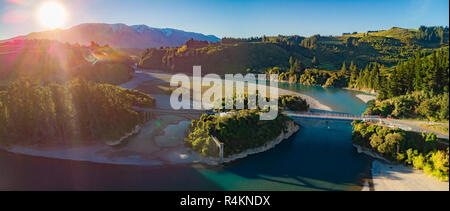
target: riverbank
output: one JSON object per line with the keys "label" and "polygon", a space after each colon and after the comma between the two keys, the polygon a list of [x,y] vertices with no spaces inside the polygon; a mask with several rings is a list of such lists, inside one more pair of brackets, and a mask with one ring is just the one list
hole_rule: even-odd
{"label": "riverbank", "polygon": [[355,88],[342,88],[345,90],[356,91],[361,93],[359,94],[354,95],[359,99],[363,101],[365,103],[367,103],[373,100],[377,100],[376,99],[377,92],[374,90],[359,89]]}
{"label": "riverbank", "polygon": [[[375,159],[372,162],[372,179],[373,189],[376,191],[449,191],[449,182],[443,182],[439,181],[435,178],[427,175],[420,170],[416,170],[409,166],[394,164],[377,154],[369,150],[356,145],[354,145],[358,152],[365,154]],[[362,190],[369,190],[367,187]]]}
{"label": "riverbank", "polygon": [[149,166],[155,166],[185,164],[193,163],[184,144],[184,138],[190,124],[190,119],[195,117],[168,115],[160,115],[149,121],[141,126],[139,132],[124,139],[119,143],[115,142],[109,142],[105,143],[101,142],[96,143],[77,142],[70,143],[52,142],[43,144],[27,145],[20,145],[0,146],[0,149],[14,154],[75,161],[85,161],[95,163],[122,165]]}
{"label": "riverbank", "polygon": [[439,182],[436,178],[428,176],[420,170],[417,170],[407,166],[399,165],[388,164],[377,160],[374,160],[372,164],[372,179],[375,191],[449,191],[449,182]]}
{"label": "riverbank", "polygon": [[291,91],[279,88],[278,91],[280,96],[281,95],[292,95],[300,97],[306,101],[310,107],[310,109],[314,109],[319,110],[328,111],[332,112],[334,110],[328,106],[324,105],[314,98],[307,95]]}
{"label": "riverbank", "polygon": [[293,121],[289,121],[287,124],[286,132],[283,131],[278,137],[262,146],[253,149],[249,149],[243,152],[229,156],[229,157],[224,158],[222,163],[219,158],[206,157],[202,157],[199,153],[193,152],[191,153],[194,158],[194,163],[200,163],[212,166],[217,166],[223,164],[227,164],[247,157],[256,154],[260,153],[265,152],[274,148],[283,141],[290,138],[293,135],[300,130],[300,126]]}
{"label": "riverbank", "polygon": [[341,88],[345,90],[356,91],[370,95],[376,95],[379,94],[375,91],[377,90],[361,89],[355,88],[351,88],[345,87],[347,88]]}
{"label": "riverbank", "polygon": [[[136,72],[135,77],[132,81],[132,82],[127,83],[126,87],[132,87],[136,88],[137,86],[136,84],[148,78],[153,78],[158,80],[159,81],[164,81],[169,84],[172,74],[166,73],[160,72],[162,71],[150,70],[140,70]],[[265,86],[270,88],[269,92],[275,90],[273,89],[278,89],[278,94],[281,95],[291,95],[298,96],[306,100],[308,104],[309,104],[311,109],[327,111],[333,111],[333,110],[330,106],[325,105],[316,99],[308,95],[276,87]],[[191,86],[187,87],[182,87],[187,90],[191,90]],[[192,98],[195,100],[202,100],[200,99]],[[188,77],[190,78],[192,82],[192,76]],[[191,85],[194,86],[192,83]]]}
{"label": "riverbank", "polygon": [[[0,147],[4,151],[21,155],[25,155],[57,159],[80,161],[86,161],[96,163],[123,165],[150,166],[155,166],[185,164],[206,164],[211,166],[215,166],[228,163],[245,158],[249,156],[267,151],[273,148],[299,131],[300,126],[291,121],[288,122],[286,132],[282,132],[277,138],[263,146],[253,149],[225,158],[221,164],[217,158],[207,158],[203,157],[197,153],[191,151],[184,146],[184,135],[191,122],[173,117],[171,121],[166,115],[166,118],[159,119],[149,122],[142,126],[142,130],[135,137],[131,137],[127,142],[114,146],[99,144],[82,145],[76,144],[69,146],[57,144],[48,145],[22,146],[18,146]],[[156,121],[163,125],[155,125]],[[165,123],[163,119],[167,119]]]}
{"label": "riverbank", "polygon": [[358,94],[354,96],[356,96],[356,97],[365,103],[367,103],[373,100],[376,100],[376,96],[363,94]]}

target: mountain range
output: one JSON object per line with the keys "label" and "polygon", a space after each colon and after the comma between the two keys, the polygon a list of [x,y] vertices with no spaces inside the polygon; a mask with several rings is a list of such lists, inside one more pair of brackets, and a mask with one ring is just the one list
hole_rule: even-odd
{"label": "mountain range", "polygon": [[41,39],[56,40],[62,42],[67,42],[73,44],[89,45],[93,41],[102,45],[108,45],[113,47],[128,48],[148,48],[171,47],[181,46],[188,40],[192,38],[195,40],[205,40],[209,42],[219,42],[221,39],[213,35],[205,35],[200,33],[188,32],[176,29],[166,28],[155,28],[144,25],[135,25],[129,26],[125,24],[84,23],[67,29],[59,29],[48,31],[38,32],[34,32],[24,36],[21,36],[6,40],[0,42],[25,39]]}

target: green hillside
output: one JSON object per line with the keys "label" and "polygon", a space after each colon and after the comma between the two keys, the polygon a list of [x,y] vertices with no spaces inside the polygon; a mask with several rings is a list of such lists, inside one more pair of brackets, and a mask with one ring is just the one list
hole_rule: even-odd
{"label": "green hillside", "polygon": [[417,30],[394,28],[384,31],[372,32],[339,36],[325,36],[315,35],[307,38],[299,36],[283,36],[250,38],[246,39],[223,38],[221,42],[211,44],[190,40],[184,46],[177,48],[146,49],[143,53],[139,65],[143,68],[167,70],[177,72],[190,72],[193,65],[202,65],[205,71],[219,74],[240,72],[244,73],[248,71],[257,72],[265,72],[268,68],[277,67],[285,68],[289,67],[289,58],[292,57],[302,63],[308,68],[315,68],[329,70],[339,70],[344,62],[348,64],[353,61],[357,67],[362,68],[373,62],[389,67],[396,65],[399,61],[404,61],[419,51],[436,49],[448,45],[449,32],[448,27],[421,27]]}

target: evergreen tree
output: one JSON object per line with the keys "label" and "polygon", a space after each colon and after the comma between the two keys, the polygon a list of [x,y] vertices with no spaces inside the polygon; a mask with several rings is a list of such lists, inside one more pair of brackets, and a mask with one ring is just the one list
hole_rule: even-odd
{"label": "evergreen tree", "polygon": [[289,71],[291,74],[295,72],[294,67],[294,60],[292,56],[289,58],[289,63],[290,67]]}
{"label": "evergreen tree", "polygon": [[317,59],[315,55],[312,60],[312,65],[317,68],[319,64],[320,64],[318,59]]}
{"label": "evergreen tree", "polygon": [[358,71],[356,66],[353,61],[351,61],[350,68],[350,78],[349,87],[354,88],[356,88],[357,80],[359,72]]}
{"label": "evergreen tree", "polygon": [[347,70],[346,62],[344,61],[341,68],[341,71],[346,72]]}

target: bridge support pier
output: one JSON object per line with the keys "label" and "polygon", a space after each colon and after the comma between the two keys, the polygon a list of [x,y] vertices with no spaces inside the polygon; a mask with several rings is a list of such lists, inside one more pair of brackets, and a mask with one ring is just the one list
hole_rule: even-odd
{"label": "bridge support pier", "polygon": [[153,116],[152,112],[144,112],[144,121],[146,122],[150,120],[150,118],[151,120]]}
{"label": "bridge support pier", "polygon": [[223,159],[224,155],[223,148],[224,144],[222,143],[220,143],[220,149],[219,147],[220,152],[219,153],[220,163],[223,163]]}
{"label": "bridge support pier", "polygon": [[223,163],[224,151],[223,153],[224,144],[217,139],[216,137],[212,136],[211,137],[212,139],[215,143],[219,150],[219,162],[222,163]]}

